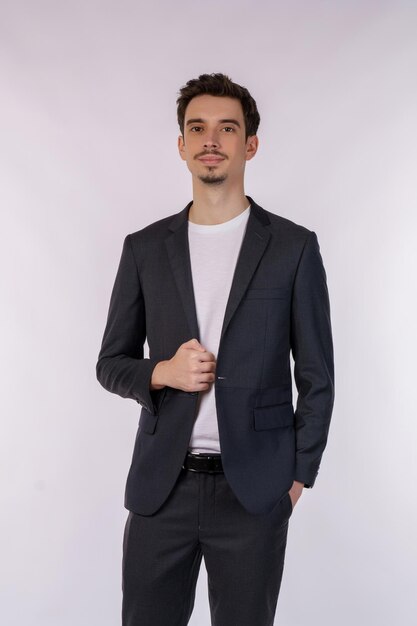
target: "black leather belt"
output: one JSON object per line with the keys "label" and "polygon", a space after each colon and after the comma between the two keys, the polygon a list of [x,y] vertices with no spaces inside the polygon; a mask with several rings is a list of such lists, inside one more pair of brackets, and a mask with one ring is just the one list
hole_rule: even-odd
{"label": "black leather belt", "polygon": [[182,466],[185,469],[196,472],[223,473],[223,470],[221,458],[221,454],[213,454],[187,452],[184,462]]}

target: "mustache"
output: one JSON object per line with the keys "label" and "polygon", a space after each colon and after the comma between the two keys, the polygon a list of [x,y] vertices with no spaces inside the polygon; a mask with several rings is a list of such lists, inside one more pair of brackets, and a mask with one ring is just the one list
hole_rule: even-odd
{"label": "mustache", "polygon": [[227,158],[226,156],[220,153],[216,152],[206,152],[196,156],[196,158],[201,158],[207,156],[217,156],[223,158]]}

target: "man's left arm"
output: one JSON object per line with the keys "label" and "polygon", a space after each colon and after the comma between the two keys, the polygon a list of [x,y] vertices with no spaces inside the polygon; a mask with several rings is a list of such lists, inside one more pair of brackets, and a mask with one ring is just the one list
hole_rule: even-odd
{"label": "man's left arm", "polygon": [[334,371],[333,348],[329,297],[325,272],[316,233],[312,230],[308,236],[300,258],[294,281],[291,314],[291,348],[294,360],[294,376],[298,394],[295,416],[296,442],[296,455],[295,480],[292,491],[301,493],[303,487],[313,487],[319,468],[323,452],[326,446],[334,400]]}

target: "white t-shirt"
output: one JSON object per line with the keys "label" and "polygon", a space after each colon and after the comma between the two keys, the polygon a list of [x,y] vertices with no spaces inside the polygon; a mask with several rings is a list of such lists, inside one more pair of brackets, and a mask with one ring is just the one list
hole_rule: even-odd
{"label": "white t-shirt", "polygon": [[[188,220],[188,233],[194,293],[201,344],[217,358],[221,330],[234,272],[250,211],[250,206],[234,218],[220,224],[210,225],[196,224]],[[214,381],[207,391],[200,391],[196,417],[188,448],[191,452],[220,453],[220,447],[215,396]]]}

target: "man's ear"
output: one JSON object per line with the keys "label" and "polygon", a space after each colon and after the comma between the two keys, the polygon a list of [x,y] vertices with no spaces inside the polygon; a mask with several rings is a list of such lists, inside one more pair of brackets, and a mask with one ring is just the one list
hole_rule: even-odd
{"label": "man's ear", "polygon": [[252,159],[255,155],[257,151],[259,144],[259,140],[256,134],[248,137],[246,148],[246,160],[248,160]]}
{"label": "man's ear", "polygon": [[183,160],[186,160],[185,153],[185,143],[184,139],[182,135],[179,135],[178,138],[178,147],[179,153],[180,155]]}

